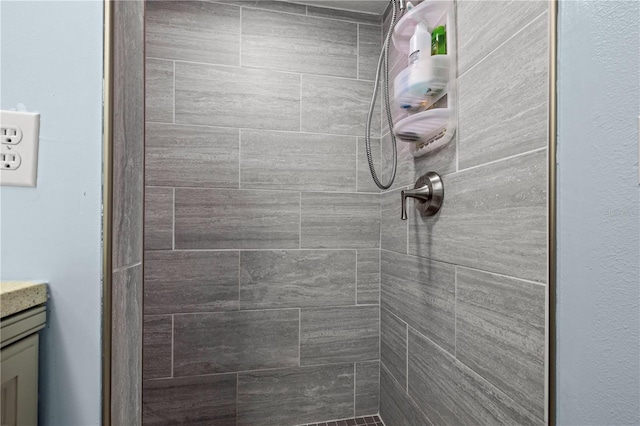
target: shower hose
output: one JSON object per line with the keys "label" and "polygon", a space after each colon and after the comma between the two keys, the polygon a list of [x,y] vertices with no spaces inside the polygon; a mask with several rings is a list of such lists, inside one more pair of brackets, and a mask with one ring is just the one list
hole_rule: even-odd
{"label": "shower hose", "polygon": [[[367,158],[369,167],[373,180],[380,189],[386,189],[390,188],[395,179],[397,168],[397,154],[396,139],[393,130],[393,119],[390,106],[389,93],[389,46],[394,28],[396,24],[397,14],[396,0],[390,0],[392,11],[392,16],[388,32],[385,38],[383,46],[378,62],[373,93],[367,117],[365,135],[365,142]],[[374,112],[375,102],[377,98],[380,81],[381,73],[384,74],[383,82],[384,106],[385,107],[392,147],[392,171],[388,183],[382,183],[376,172],[372,156],[371,147],[371,125]],[[401,0],[401,8],[402,10],[405,2]]]}

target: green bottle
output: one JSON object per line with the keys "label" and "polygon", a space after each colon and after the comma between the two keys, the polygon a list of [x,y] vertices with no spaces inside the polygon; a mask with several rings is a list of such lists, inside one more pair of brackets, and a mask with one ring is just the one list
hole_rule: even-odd
{"label": "green bottle", "polygon": [[434,28],[432,32],[432,40],[431,55],[442,55],[447,53],[446,44],[446,31],[444,26],[439,26]]}

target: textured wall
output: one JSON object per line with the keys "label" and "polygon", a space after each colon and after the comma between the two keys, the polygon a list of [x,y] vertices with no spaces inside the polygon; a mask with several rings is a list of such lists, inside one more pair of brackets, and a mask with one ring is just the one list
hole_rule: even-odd
{"label": "textured wall", "polygon": [[[638,2],[578,2],[562,1],[559,12],[559,42],[558,213],[559,232],[558,251],[557,360],[557,424],[562,425],[640,424],[640,313],[639,309],[640,255],[640,198],[638,182],[638,117],[640,113],[640,6]],[[612,101],[602,105],[589,105],[587,99],[595,86]],[[617,40],[611,46],[605,40]]]}
{"label": "textured wall", "polygon": [[[188,421],[209,424],[292,424],[378,413],[379,335],[380,196],[367,173],[362,147],[363,131],[381,39],[381,23],[373,17],[279,2],[174,2],[147,2],[146,21],[147,88],[144,331],[144,423],[149,425]],[[379,118],[373,126],[380,136]]]}
{"label": "textured wall", "polygon": [[[1,1],[0,5],[1,61],[0,101],[2,109],[16,108],[20,102],[30,111],[41,113],[38,176],[37,188],[2,187],[0,192],[1,213],[0,280],[47,280],[49,296],[47,326],[41,333],[40,394],[39,425],[96,425],[100,424],[101,308],[101,208],[103,2]],[[66,167],[70,158],[74,163]]]}
{"label": "textured wall", "polygon": [[[543,1],[457,1],[459,97],[459,128],[454,141],[431,155],[414,160],[403,142],[399,142],[399,170],[394,189],[381,194],[381,416],[388,426],[439,424],[543,424],[545,416],[545,310],[547,259],[547,170],[548,4]],[[441,211],[433,218],[420,217],[409,202],[409,221],[400,221],[400,189],[411,185],[426,171],[437,171],[444,180],[445,198]],[[406,65],[406,57],[394,52],[394,75]],[[389,142],[387,134],[383,138],[383,153]]]}

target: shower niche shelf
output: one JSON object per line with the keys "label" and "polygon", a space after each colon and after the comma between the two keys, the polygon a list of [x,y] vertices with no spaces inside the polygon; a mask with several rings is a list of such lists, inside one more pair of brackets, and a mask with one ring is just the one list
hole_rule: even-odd
{"label": "shower niche shelf", "polygon": [[[393,83],[393,97],[397,107],[409,114],[394,125],[394,134],[398,140],[411,144],[410,149],[413,156],[418,157],[425,155],[447,144],[453,139],[457,126],[457,74],[454,5],[452,0],[437,1],[425,0],[406,13],[396,24],[392,37],[393,44],[398,51],[406,55],[407,63],[411,52],[411,40],[414,35],[425,36],[415,29],[420,25],[427,27],[429,34],[438,26],[446,26],[446,54],[434,55],[420,55],[418,59],[398,73]],[[421,44],[431,46],[431,40]]]}

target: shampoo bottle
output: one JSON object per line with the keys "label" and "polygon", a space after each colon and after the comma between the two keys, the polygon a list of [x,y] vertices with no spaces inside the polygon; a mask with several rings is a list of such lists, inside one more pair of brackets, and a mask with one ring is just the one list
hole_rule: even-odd
{"label": "shampoo bottle", "polygon": [[419,61],[420,59],[420,55],[424,55],[429,56],[430,52],[431,44],[431,35],[428,30],[428,27],[423,23],[419,23],[416,27],[413,35],[410,39],[410,51],[408,64],[409,66]]}

